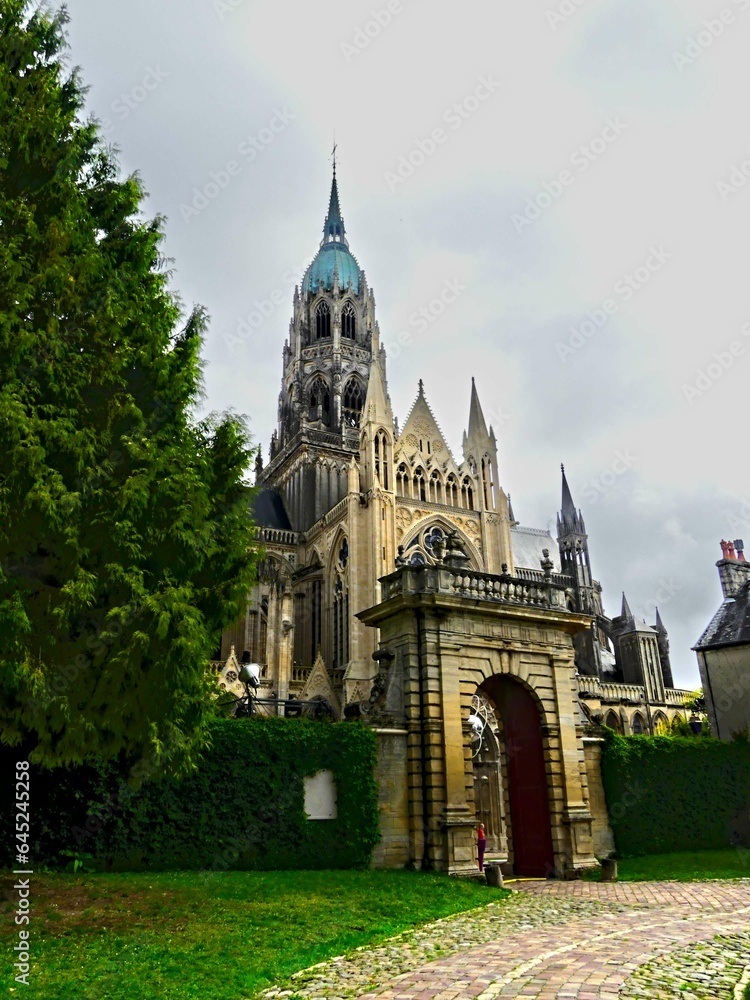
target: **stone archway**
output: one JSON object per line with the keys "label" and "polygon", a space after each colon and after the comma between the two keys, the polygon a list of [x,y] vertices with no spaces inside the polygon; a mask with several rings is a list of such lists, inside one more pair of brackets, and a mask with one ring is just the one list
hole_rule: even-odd
{"label": "stone archway", "polygon": [[469,719],[471,730],[472,773],[474,789],[474,805],[477,823],[484,823],[488,855],[500,854],[507,858],[507,841],[505,830],[501,780],[501,750],[497,720],[495,710],[489,700],[478,690],[472,699],[472,713]]}
{"label": "stone archway", "polygon": [[548,783],[542,729],[542,719],[537,702],[533,695],[520,681],[507,675],[494,675],[483,683],[480,690],[491,701],[501,721],[503,739],[501,749],[507,783],[508,823],[508,841],[512,854],[514,872],[517,876],[546,877],[555,871]]}

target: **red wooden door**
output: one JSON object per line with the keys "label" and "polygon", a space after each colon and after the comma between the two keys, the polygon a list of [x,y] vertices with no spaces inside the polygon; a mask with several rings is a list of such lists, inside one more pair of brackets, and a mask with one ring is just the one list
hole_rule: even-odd
{"label": "red wooden door", "polygon": [[544,757],[540,714],[533,697],[520,683],[499,677],[490,690],[502,717],[505,736],[509,801],[511,817],[514,869],[516,876],[545,877],[554,872],[554,858],[552,841],[547,778]]}

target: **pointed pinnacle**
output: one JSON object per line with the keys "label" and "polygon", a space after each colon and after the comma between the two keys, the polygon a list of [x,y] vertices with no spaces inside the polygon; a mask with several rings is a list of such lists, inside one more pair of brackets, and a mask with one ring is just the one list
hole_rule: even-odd
{"label": "pointed pinnacle", "polygon": [[474,377],[472,377],[470,411],[468,429],[468,437],[475,440],[480,439],[483,444],[489,437],[489,434],[476,387]]}
{"label": "pointed pinnacle", "polygon": [[632,621],[633,616],[624,592],[623,591],[622,598],[622,602],[621,617],[628,621]]}
{"label": "pointed pinnacle", "polygon": [[561,465],[562,479],[562,512],[564,516],[576,517],[577,512],[567,480],[565,473],[564,465]]}

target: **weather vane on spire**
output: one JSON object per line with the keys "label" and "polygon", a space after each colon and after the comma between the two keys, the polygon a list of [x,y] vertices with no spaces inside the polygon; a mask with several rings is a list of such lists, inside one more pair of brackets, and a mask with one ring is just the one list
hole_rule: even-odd
{"label": "weather vane on spire", "polygon": [[335,131],[334,129],[333,145],[332,154],[333,165],[333,169],[334,175],[336,172],[336,153],[338,148],[335,137]]}

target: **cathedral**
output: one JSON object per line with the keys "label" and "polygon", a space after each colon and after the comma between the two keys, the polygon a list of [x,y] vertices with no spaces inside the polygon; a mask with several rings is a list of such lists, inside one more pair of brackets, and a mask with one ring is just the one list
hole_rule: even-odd
{"label": "cathedral", "polygon": [[614,848],[598,765],[603,724],[623,734],[660,733],[684,710],[691,693],[673,688],[667,632],[658,613],[652,625],[633,614],[623,594],[621,615],[610,619],[604,612],[601,586],[593,576],[585,520],[576,506],[564,468],[556,534],[519,524],[501,482],[497,444],[472,379],[461,456],[453,455],[428,403],[423,381],[402,427],[393,414],[373,292],[349,246],[335,172],[320,247],[294,294],[288,339],[284,342],[278,416],[267,465],[257,458],[255,516],[262,553],[258,578],[241,617],[223,636],[221,658],[214,663],[219,687],[241,698],[240,662],[256,664],[258,710],[291,714],[322,707],[336,719],[361,719],[377,733],[381,839],[372,862],[379,866],[417,865],[466,876],[476,872],[475,824],[486,824],[488,857],[515,875],[575,877]]}
{"label": "cathedral", "polygon": [[621,615],[611,620],[604,615],[601,587],[592,575],[587,532],[581,511],[576,508],[564,470],[556,541],[547,530],[523,526],[515,520],[510,500],[500,483],[495,433],[486,423],[473,379],[461,458],[453,457],[431,410],[421,380],[413,406],[401,428],[393,413],[387,387],[386,354],[380,340],[374,293],[348,243],[335,169],[320,247],[294,294],[288,340],[284,343],[277,429],[272,436],[268,465],[258,458],[255,480],[260,489],[254,514],[265,554],[258,581],[242,619],[224,634],[219,669],[226,666],[232,649],[262,666],[263,691],[280,699],[325,697],[340,717],[346,704],[367,697],[372,684],[377,636],[357,619],[357,613],[381,601],[381,579],[403,560],[414,566],[435,562],[435,548],[451,536],[472,569],[490,574],[506,573],[532,583],[544,580],[545,570],[565,588],[568,606],[591,617],[590,630],[576,637],[576,664],[580,694],[590,716],[625,734],[663,731],[691,694],[673,689],[667,632],[658,613],[652,626],[632,614],[623,595]]}

